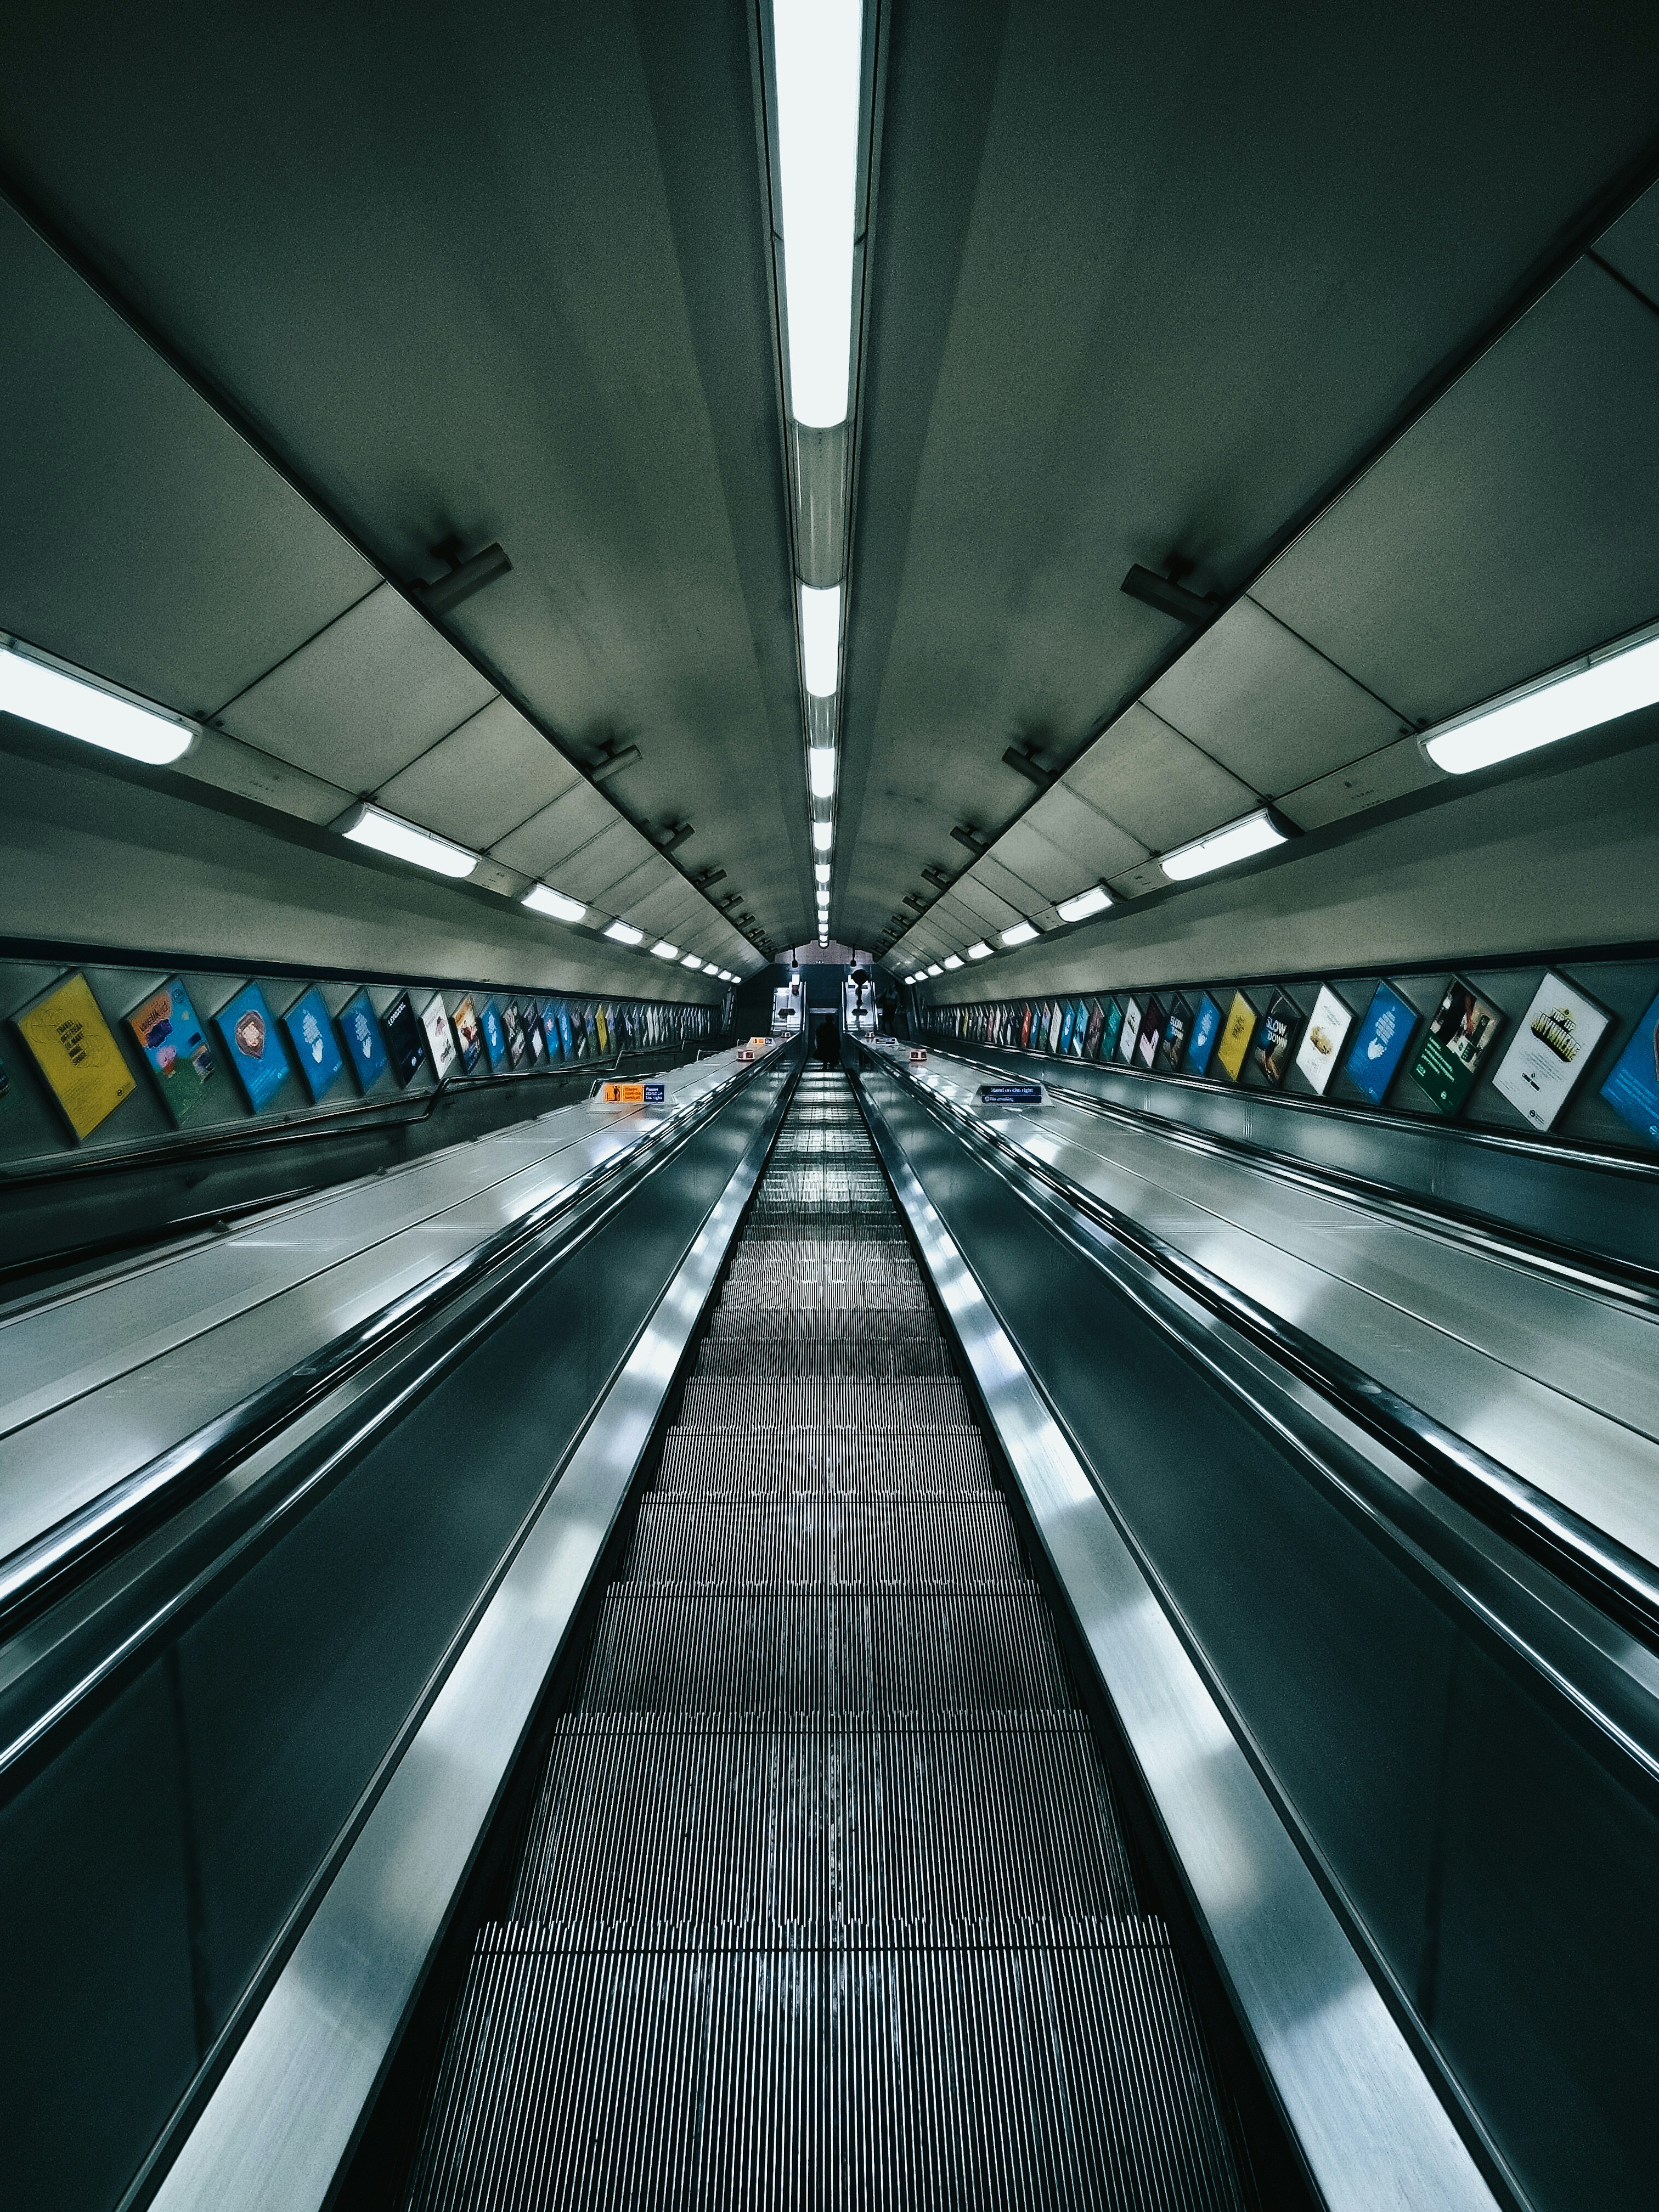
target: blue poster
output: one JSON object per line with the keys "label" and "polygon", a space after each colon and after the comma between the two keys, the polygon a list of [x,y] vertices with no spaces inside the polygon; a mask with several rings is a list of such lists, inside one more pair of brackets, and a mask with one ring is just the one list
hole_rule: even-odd
{"label": "blue poster", "polygon": [[1415,1010],[1387,983],[1379,983],[1364,1019],[1358,1026],[1346,1067],[1349,1079],[1374,1103],[1380,1104],[1419,1022]]}
{"label": "blue poster", "polygon": [[261,1111],[280,1088],[289,1071],[279,1034],[258,983],[249,983],[214,1018],[228,1057],[254,1111]]}
{"label": "blue poster", "polygon": [[1084,1000],[1077,1000],[1073,1002],[1073,1025],[1070,1048],[1071,1056],[1079,1059],[1085,1058],[1085,1042],[1089,1018],[1089,1007]]}
{"label": "blue poster", "polygon": [[1213,999],[1206,993],[1201,994],[1194,1016],[1187,1055],[1187,1065],[1190,1072],[1200,1077],[1205,1075],[1221,1025],[1220,1011]]}
{"label": "blue poster", "polygon": [[315,985],[307,989],[284,1016],[284,1024],[300,1064],[301,1073],[313,1102],[319,1101],[342,1073],[344,1063],[320,990]]}
{"label": "blue poster", "polygon": [[1057,1049],[1061,1057],[1069,1055],[1073,1020],[1073,1012],[1071,1002],[1066,1002],[1061,1009]]}
{"label": "blue poster", "polygon": [[1659,1146],[1659,998],[1656,998],[1642,1016],[1602,1088],[1601,1095],[1617,1113],[1649,1143]]}
{"label": "blue poster", "polygon": [[500,1008],[496,1000],[492,997],[484,1003],[480,1022],[491,1073],[500,1072],[509,1066],[508,1047]]}
{"label": "blue poster", "polygon": [[556,1013],[561,1041],[564,1057],[568,1060],[575,1058],[576,1048],[571,1016],[568,1007],[562,1002],[557,1006]]}
{"label": "blue poster", "polygon": [[545,1042],[550,1065],[556,1062],[562,1054],[562,1042],[555,1003],[550,1000],[538,1001],[538,1012]]}
{"label": "blue poster", "polygon": [[359,990],[342,1010],[339,1023],[355,1077],[362,1091],[367,1095],[386,1070],[387,1063],[379,1024],[368,989]]}

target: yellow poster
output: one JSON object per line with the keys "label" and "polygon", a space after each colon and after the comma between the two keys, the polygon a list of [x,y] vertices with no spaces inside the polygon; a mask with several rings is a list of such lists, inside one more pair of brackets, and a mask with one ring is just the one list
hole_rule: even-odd
{"label": "yellow poster", "polygon": [[85,1138],[135,1090],[135,1080],[82,974],[68,977],[46,1000],[17,1019],[16,1024],[77,1138]]}
{"label": "yellow poster", "polygon": [[1256,1013],[1243,994],[1235,992],[1215,1057],[1234,1082],[1238,1080],[1248,1047],[1256,1023]]}

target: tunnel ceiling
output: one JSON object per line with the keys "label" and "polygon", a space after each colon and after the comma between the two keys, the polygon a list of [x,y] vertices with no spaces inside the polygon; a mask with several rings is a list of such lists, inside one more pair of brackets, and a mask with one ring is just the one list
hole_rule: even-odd
{"label": "tunnel ceiling", "polygon": [[[1401,733],[1659,612],[1659,216],[1641,210],[1585,256],[1646,178],[1659,89],[1659,15],[1642,5],[1130,9],[895,1],[880,21],[877,149],[866,262],[832,927],[840,940],[932,956],[1103,876],[1125,896],[1152,885],[1152,856],[1271,797],[1314,826],[1406,788]],[[756,27],[739,5],[547,6],[124,9],[59,1],[11,12],[0,93],[0,163],[17,210],[0,228],[11,307],[0,365],[9,422],[0,625],[217,723],[198,771],[319,823],[362,793],[485,850],[503,890],[541,877],[735,960],[738,939],[686,878],[717,868],[760,935],[784,946],[813,929]],[[435,630],[398,591],[494,540],[514,566]],[[1180,575],[1227,611],[1196,635],[1119,589],[1132,562]],[[1065,779],[1044,793],[1002,762],[1014,744]],[[582,771],[613,745],[640,750],[598,790]]]}

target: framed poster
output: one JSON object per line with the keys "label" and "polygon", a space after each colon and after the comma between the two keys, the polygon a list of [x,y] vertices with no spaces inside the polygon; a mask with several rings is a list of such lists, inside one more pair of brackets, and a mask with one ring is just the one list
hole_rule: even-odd
{"label": "framed poster", "polygon": [[367,1095],[386,1069],[387,1060],[378,1022],[368,989],[360,989],[342,1010],[338,1021],[354,1074],[362,1092]]}
{"label": "framed poster", "polygon": [[1197,1008],[1193,1018],[1190,1039],[1188,1049],[1188,1071],[1202,1078],[1206,1074],[1211,1056],[1221,1029],[1221,1011],[1207,992],[1200,994]]}
{"label": "framed poster", "polygon": [[441,1082],[456,1063],[458,1056],[441,993],[434,993],[422,1010],[421,1018],[428,1052],[436,1078]]}
{"label": "framed poster", "polygon": [[1185,997],[1176,995],[1167,1011],[1163,1042],[1160,1050],[1159,1063],[1165,1072],[1172,1073],[1179,1069],[1192,1028],[1192,1010]]}
{"label": "framed poster", "polygon": [[1084,1042],[1089,1015],[1088,1006],[1084,1000],[1078,999],[1070,1002],[1072,1018],[1070,1037],[1067,1048],[1068,1055],[1080,1060],[1083,1057]]}
{"label": "framed poster", "polygon": [[1058,1049],[1061,1056],[1069,1056],[1074,1017],[1073,1007],[1070,1002],[1065,1002],[1061,1010]]}
{"label": "framed poster", "polygon": [[381,1024],[388,1063],[400,1085],[406,1086],[421,1066],[425,1056],[422,1030],[414,1011],[409,992],[400,993],[386,1010]]}
{"label": "framed poster", "polygon": [[519,1007],[514,1001],[508,1000],[501,1002],[501,1015],[510,1063],[516,1070],[526,1057],[526,1048]]}
{"label": "framed poster", "polygon": [[526,1000],[521,1006],[521,1017],[532,1066],[539,1066],[548,1053],[539,1010],[534,1000]]}
{"label": "framed poster", "polygon": [[1466,1103],[1480,1070],[1494,1043],[1504,1018],[1500,1011],[1462,979],[1454,975],[1422,1039],[1410,1071],[1411,1079],[1443,1115],[1456,1115]]}
{"label": "framed poster", "polygon": [[1630,1126],[1651,1145],[1659,1146],[1659,1000],[1657,996],[1642,1015],[1601,1090],[1601,1096]]}
{"label": "framed poster", "polygon": [[1314,1010],[1296,1054],[1295,1065],[1316,1095],[1324,1095],[1337,1064],[1337,1059],[1353,1019],[1351,1011],[1326,984],[1320,985]]}
{"label": "framed poster", "polygon": [[310,987],[288,1012],[283,1019],[313,1103],[320,1100],[343,1071],[344,1060],[319,987]]}
{"label": "framed poster", "polygon": [[1083,1045],[1083,1058],[1091,1063],[1098,1058],[1102,1036],[1104,1030],[1105,1016],[1101,1002],[1097,999],[1091,1001]]}
{"label": "framed poster", "polygon": [[602,1056],[608,1055],[611,1050],[611,1028],[608,1010],[601,1001],[593,1008],[593,1025],[596,1030],[599,1053]]}
{"label": "framed poster", "polygon": [[480,1014],[480,1025],[490,1073],[500,1073],[509,1065],[507,1042],[501,1011],[496,1000],[492,997],[485,1001]]}
{"label": "framed poster", "polygon": [[1166,1015],[1161,1001],[1155,995],[1148,1002],[1143,1016],[1136,1048],[1138,1058],[1142,1066],[1150,1070],[1153,1066],[1166,1023]]}
{"label": "framed poster", "polygon": [[1256,1066],[1267,1082],[1281,1087],[1291,1061],[1292,1052],[1301,1028],[1301,1010],[1286,993],[1275,992],[1261,1023],[1254,1055]]}
{"label": "framed poster", "polygon": [[576,1051],[574,1031],[569,1010],[562,1001],[556,1008],[556,1017],[563,1056],[568,1060],[574,1058]]}
{"label": "framed poster", "polygon": [[1358,1027],[1345,1068],[1351,1082],[1374,1103],[1380,1104],[1419,1021],[1415,1010],[1385,981],[1377,986],[1365,1015]]}
{"label": "framed poster", "polygon": [[1022,1049],[1030,1049],[1034,1048],[1034,1031],[1036,1017],[1036,1009],[1034,1002],[1024,1002],[1022,1013],[1019,1042]]}
{"label": "framed poster", "polygon": [[1105,1016],[1098,1054],[1099,1061],[1103,1064],[1109,1063],[1116,1052],[1124,1018],[1122,1006],[1115,998],[1106,1001]]}
{"label": "framed poster", "polygon": [[287,1079],[289,1067],[279,1032],[258,985],[251,981],[233,997],[214,1018],[228,1059],[255,1113],[264,1110]]}
{"label": "framed poster", "polygon": [[457,1050],[465,1073],[470,1074],[476,1069],[483,1049],[483,1042],[477,1013],[471,994],[462,996],[453,1011],[452,1023]]}
{"label": "framed poster", "polygon": [[76,972],[58,985],[44,1000],[16,1019],[15,1025],[76,1139],[83,1139],[137,1088],[135,1079],[82,973]]}
{"label": "framed poster", "polygon": [[183,981],[175,975],[127,1016],[128,1023],[174,1125],[182,1126],[201,1109],[217,1079],[217,1068],[201,1024]]}
{"label": "framed poster", "polygon": [[1142,1014],[1139,1002],[1132,997],[1126,1002],[1118,1042],[1119,1057],[1127,1065],[1133,1065],[1135,1044],[1140,1030]]}
{"label": "framed poster", "polygon": [[1243,1070],[1246,1054],[1256,1022],[1256,1011],[1242,992],[1234,993],[1213,1056],[1232,1082],[1237,1083]]}
{"label": "framed poster", "polygon": [[1550,971],[1538,986],[1493,1080],[1493,1086],[1535,1129],[1550,1130],[1610,1024],[1611,1013],[1559,975]]}

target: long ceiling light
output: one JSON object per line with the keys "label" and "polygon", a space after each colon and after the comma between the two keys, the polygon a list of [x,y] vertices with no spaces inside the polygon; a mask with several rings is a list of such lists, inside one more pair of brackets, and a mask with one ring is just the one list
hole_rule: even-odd
{"label": "long ceiling light", "polygon": [[692,953],[687,953],[681,960],[682,966],[690,970],[700,971],[704,964],[699,957]]}
{"label": "long ceiling light", "polygon": [[1000,932],[1000,943],[1006,947],[1012,947],[1032,941],[1039,933],[1036,926],[1027,920],[1022,920]]}
{"label": "long ceiling light", "polygon": [[479,865],[479,855],[364,801],[342,827],[342,833],[348,840],[452,878],[463,878],[471,875]]}
{"label": "long ceiling light", "polygon": [[669,940],[662,939],[655,943],[651,948],[653,956],[665,960],[677,960],[679,957],[679,948]]}
{"label": "long ceiling light", "polygon": [[860,0],[774,0],[773,17],[792,413],[800,424],[828,428],[846,420],[850,368],[855,205],[862,32]]}
{"label": "long ceiling light", "polygon": [[815,879],[819,885],[827,886],[830,881],[831,872],[830,865],[826,862],[815,863]]}
{"label": "long ceiling light", "polygon": [[963,959],[958,956],[952,954],[947,956],[942,964],[945,970],[951,971],[960,969],[964,964]]}
{"label": "long ceiling light", "polygon": [[1075,922],[1109,908],[1114,903],[1111,896],[1103,886],[1097,884],[1059,903],[1056,911],[1061,922]]}
{"label": "long ceiling light", "polygon": [[1422,738],[1423,749],[1436,766],[1452,775],[1467,774],[1604,724],[1659,702],[1659,626],[1652,626],[1597,653],[1588,655],[1445,723]]}
{"label": "long ceiling light", "polygon": [[521,903],[528,908],[562,921],[572,923],[582,921],[588,910],[584,903],[558,892],[541,884],[536,884],[524,896]]}
{"label": "long ceiling light", "polygon": [[27,647],[15,639],[0,640],[0,709],[148,765],[164,766],[181,757],[198,735],[195,725],[163,709],[123,695],[91,677]]}
{"label": "long ceiling light", "polygon": [[830,746],[812,746],[808,749],[809,782],[812,797],[819,799],[832,798],[835,793],[836,755],[834,748]]}
{"label": "long ceiling light", "polygon": [[967,957],[971,961],[980,961],[992,957],[992,948],[988,942],[981,940],[967,947]]}
{"label": "long ceiling light", "polygon": [[1285,833],[1271,817],[1271,809],[1265,807],[1160,858],[1160,866],[1166,877],[1176,881],[1186,881],[1269,849],[1285,841]]}
{"label": "long ceiling light", "polygon": [[832,848],[834,834],[833,826],[830,823],[816,822],[811,824],[813,847],[820,854],[826,854]]}
{"label": "long ceiling light", "polygon": [[618,918],[612,921],[603,933],[606,938],[628,946],[636,946],[643,942],[644,932]]}
{"label": "long ceiling light", "polygon": [[935,963],[931,964],[925,969],[925,974],[929,977],[937,977],[943,972],[940,963]]}
{"label": "long ceiling light", "polygon": [[817,590],[803,583],[799,587],[804,683],[808,694],[821,697],[831,696],[837,690],[842,588],[838,584]]}

